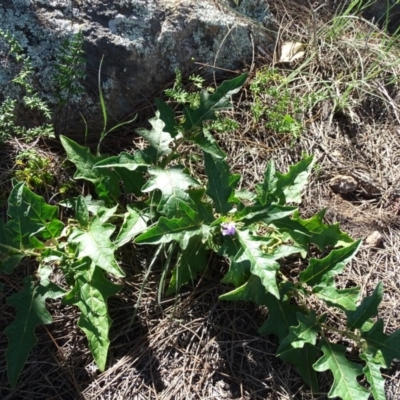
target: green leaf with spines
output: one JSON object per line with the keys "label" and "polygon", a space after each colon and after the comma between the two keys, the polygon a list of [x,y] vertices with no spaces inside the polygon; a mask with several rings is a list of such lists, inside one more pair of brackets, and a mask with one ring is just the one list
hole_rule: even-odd
{"label": "green leaf with spines", "polygon": [[330,283],[332,277],[342,272],[346,264],[355,256],[361,245],[361,239],[348,246],[340,249],[332,250],[327,256],[321,259],[317,259],[311,258],[308,266],[305,271],[300,273],[300,281],[310,286],[318,285],[322,286],[328,282]]}
{"label": "green leaf with spines", "polygon": [[16,266],[20,263],[25,256],[25,254],[20,251],[20,243],[13,240],[14,234],[6,228],[2,220],[0,220],[0,272],[3,272],[7,274],[11,274]]}
{"label": "green leaf with spines", "polygon": [[124,220],[122,224],[117,237],[114,242],[114,245],[118,248],[131,241],[137,236],[142,233],[147,229],[147,221],[149,220],[149,216],[138,211],[130,205],[127,205],[127,211],[124,216]]}
{"label": "green leaf with spines", "polygon": [[274,295],[279,299],[279,292],[276,280],[276,273],[279,269],[279,265],[274,258],[268,256],[259,248],[261,243],[252,239],[248,233],[249,232],[242,231],[238,233],[239,240],[243,248],[244,254],[247,259],[249,259],[251,266],[251,273],[259,277],[266,291]]}
{"label": "green leaf with spines", "polygon": [[278,219],[273,222],[274,226],[282,233],[284,233],[290,237],[295,243],[305,248],[306,249],[310,244],[314,244],[318,247],[320,251],[323,251],[329,246],[337,247],[342,246],[347,246],[355,241],[347,234],[341,231],[338,224],[328,225],[323,223],[325,211],[323,210],[318,213],[309,219],[301,219],[297,210],[296,210],[291,218],[289,217]]}
{"label": "green leaf with spines", "polygon": [[383,332],[384,328],[384,324],[382,319],[378,319],[374,325],[370,329],[366,331],[361,330],[361,337],[365,340],[369,350],[373,354],[380,350],[386,363],[385,367],[389,368],[393,360],[396,359],[400,360],[400,329],[396,330],[391,335],[387,335]]}
{"label": "green leaf with spines", "polygon": [[160,117],[160,112],[156,111],[154,118],[149,119],[149,123],[151,124],[152,128],[151,130],[144,129],[144,128],[136,130],[136,133],[143,137],[151,145],[144,152],[147,157],[150,157],[152,163],[156,164],[161,157],[169,155],[172,151],[171,146],[174,140],[169,132],[165,131],[165,125],[164,121]]}
{"label": "green leaf with spines", "polygon": [[157,189],[161,191],[162,195],[159,203],[157,209],[158,212],[169,218],[178,217],[182,214],[181,207],[182,203],[185,203],[193,209],[196,209],[196,205],[188,193],[190,189],[202,188],[200,184],[188,174],[187,170],[180,166],[174,166],[167,169],[163,169],[155,167],[149,168],[148,172],[151,177],[143,187],[141,192],[145,193],[153,191]]}
{"label": "green leaf with spines", "polygon": [[81,179],[89,181],[95,185],[96,193],[105,200],[108,201],[110,197],[117,198],[120,194],[119,181],[119,177],[117,173],[111,169],[103,168],[104,169],[95,168],[95,164],[109,157],[105,156],[93,156],[89,148],[87,147],[81,146],[71,139],[64,136],[60,135],[61,142],[67,154],[67,159],[74,163],[77,169],[74,175],[74,179]]}
{"label": "green leaf with spines", "polygon": [[256,198],[256,194],[249,190],[245,189],[239,189],[235,190],[235,197],[239,199],[239,200],[243,200],[251,202],[254,202]]}
{"label": "green leaf with spines", "polygon": [[145,175],[147,171],[143,166],[134,171],[129,171],[123,168],[115,168],[115,170],[118,175],[123,183],[123,190],[125,194],[133,194],[137,196],[142,196],[142,188],[146,182]]}
{"label": "green leaf with spines", "polygon": [[107,303],[108,298],[116,294],[122,287],[113,283],[106,279],[102,270],[98,267],[87,257],[83,259],[77,261],[74,267],[75,277],[75,284],[69,293],[67,293],[63,301],[64,304],[75,305],[80,309],[81,315],[78,321],[78,325],[84,332],[88,340],[90,349],[97,366],[100,371],[105,371],[108,350],[110,342],[108,336],[112,321],[108,314]]}
{"label": "green leaf with spines", "polygon": [[221,110],[228,109],[232,107],[230,100],[231,95],[238,93],[247,78],[247,73],[233,79],[225,81],[211,94],[206,91],[202,91],[200,95],[200,104],[198,108],[194,109],[186,106],[183,111],[185,117],[185,121],[182,128],[187,132],[195,131],[202,128],[204,120],[215,120],[216,118],[215,112]]}
{"label": "green leaf with spines", "polygon": [[298,325],[290,327],[288,335],[281,341],[280,346],[277,351],[278,355],[281,356],[287,349],[291,347],[295,348],[299,348],[303,347],[305,343],[308,343],[314,345],[316,344],[318,334],[320,330],[319,322],[314,311],[311,311],[309,315],[304,314],[299,312],[296,315],[298,321]]}
{"label": "green leaf with spines", "polygon": [[40,265],[37,274],[36,279],[31,276],[24,278],[24,288],[19,292],[14,294],[7,298],[7,303],[17,310],[16,319],[4,330],[9,342],[6,353],[8,376],[11,386],[15,388],[19,376],[31,350],[37,342],[35,334],[35,327],[40,324],[51,324],[52,318],[46,308],[46,299],[55,299],[61,297],[66,292],[50,281],[49,277],[52,272],[51,267],[44,265]]}
{"label": "green leaf with spines", "polygon": [[159,98],[156,98],[155,101],[157,107],[160,114],[159,115],[160,119],[164,122],[165,126],[164,127],[164,131],[169,133],[173,139],[178,133],[177,125],[175,121],[175,115],[172,108],[163,100]]}
{"label": "green leaf with spines", "polygon": [[[304,313],[302,309],[299,306],[291,304],[287,301],[281,300],[270,294],[266,295],[266,302],[264,303],[268,308],[269,316],[268,318],[259,329],[259,334],[272,334],[277,335],[281,343],[289,333],[291,327],[296,326],[298,323],[297,313]],[[284,296],[281,290],[281,298]]]}
{"label": "green leaf with spines", "polygon": [[246,226],[259,222],[262,222],[267,225],[275,221],[291,216],[296,209],[296,207],[286,206],[282,206],[274,204],[267,205],[256,205],[245,206],[239,211],[235,213],[235,220],[239,221],[244,222]]}
{"label": "green leaf with spines", "polygon": [[78,222],[82,228],[86,228],[89,224],[89,210],[87,206],[87,204],[84,197],[83,196],[80,196],[73,198],[60,202],[60,205],[62,205],[73,210],[75,215]]}
{"label": "green leaf with spines", "polygon": [[187,138],[187,140],[195,143],[203,152],[208,154],[215,159],[224,160],[226,157],[226,155],[212,135],[206,128]]}
{"label": "green leaf with spines", "polygon": [[364,323],[372,317],[378,315],[378,307],[383,297],[383,287],[382,282],[379,282],[372,295],[364,298],[359,306],[354,311],[350,310],[346,311],[347,321],[347,326],[350,330],[359,329],[364,325]]}
{"label": "green leaf with spines", "polygon": [[231,301],[250,301],[258,305],[265,305],[266,300],[268,294],[259,277],[255,275],[251,275],[246,283],[231,291],[220,296],[219,297],[220,300]]}
{"label": "green leaf with spines", "polygon": [[298,326],[290,326],[288,335],[282,340],[276,354],[283,360],[296,366],[298,372],[310,388],[315,392],[319,390],[317,378],[313,366],[319,353],[319,349],[315,346],[320,328],[319,322],[314,311],[311,311],[309,315],[306,315],[301,312],[297,312],[296,315],[298,322]]}
{"label": "green leaf with spines", "polygon": [[115,168],[122,168],[126,169],[131,172],[135,171],[139,168],[143,167],[147,167],[151,165],[151,160],[141,150],[137,150],[134,154],[131,154],[126,152],[122,152],[117,156],[113,156],[101,159],[94,164],[94,169]]}
{"label": "green leaf with spines", "polygon": [[289,167],[289,172],[285,174],[280,173],[275,171],[272,161],[267,167],[264,178],[264,183],[257,187],[261,204],[265,204],[269,198],[274,197],[280,204],[293,203],[300,203],[302,191],[307,183],[313,164],[313,156],[306,157],[295,165]]}
{"label": "green leaf with spines", "polygon": [[35,194],[21,182],[16,185],[12,190],[9,197],[8,215],[12,218],[4,225],[4,229],[12,233],[12,241],[20,243],[24,247],[31,248],[32,244],[31,237],[33,236],[45,240],[56,238],[62,231],[64,225],[57,217],[59,207],[48,205],[41,196]]}
{"label": "green leaf with spines", "polygon": [[382,353],[379,351],[374,354],[374,355],[369,352],[365,352],[360,354],[360,358],[366,363],[365,367],[363,368],[363,372],[366,377],[369,384],[371,393],[373,396],[374,400],[386,400],[385,389],[385,380],[381,374],[380,369],[385,367],[385,362]]}
{"label": "green leaf with spines", "polygon": [[[98,219],[99,223],[104,224],[114,217],[116,212],[118,208],[118,205],[115,206],[110,208],[103,206],[96,207],[96,212],[93,212],[93,215]],[[91,205],[87,203],[89,211],[91,209]]]}
{"label": "green leaf with spines", "polygon": [[142,244],[153,244],[168,243],[172,241],[180,242],[184,242],[193,235],[193,231],[200,230],[200,231],[204,230],[204,234],[209,235],[206,233],[209,229],[208,225],[203,225],[201,220],[193,219],[187,214],[179,218],[168,219],[164,217],[160,217],[156,225],[150,228],[145,232],[137,237],[136,236],[135,243]]}
{"label": "green leaf with spines", "polygon": [[68,244],[75,252],[75,257],[80,258],[89,257],[95,264],[107,272],[117,277],[124,277],[125,273],[120,268],[114,257],[115,247],[111,241],[110,238],[115,229],[114,225],[104,222],[98,215],[92,219],[88,228],[84,230],[77,227],[74,228],[68,239]]}
{"label": "green leaf with spines", "polygon": [[368,400],[370,395],[369,391],[357,383],[357,377],[363,374],[362,367],[361,365],[350,361],[345,357],[346,348],[341,345],[331,343],[324,339],[321,344],[321,349],[324,354],[313,366],[317,372],[322,372],[329,369],[333,375],[334,381],[327,398],[332,398],[339,397],[344,400]]}
{"label": "green leaf with spines", "polygon": [[132,193],[138,196],[142,195],[141,189],[145,182],[145,174],[148,168],[151,164],[151,158],[147,156],[143,151],[137,150],[133,155],[125,152],[123,152],[117,156],[110,157],[103,159],[95,164],[93,168],[101,170],[108,169],[112,169],[119,177],[118,181],[121,180],[124,186],[124,192],[128,194]]}
{"label": "green leaf with spines", "polygon": [[287,246],[276,249],[270,253],[262,250],[263,245],[264,246],[268,247],[270,239],[267,237],[252,236],[248,230],[237,230],[236,235],[243,250],[243,256],[249,260],[251,265],[251,273],[258,276],[261,280],[267,292],[272,294],[279,298],[279,292],[276,280],[276,272],[279,270],[280,266],[277,262],[277,260],[299,252],[300,249],[294,246]]}
{"label": "green leaf with spines", "polygon": [[293,216],[293,221],[297,222],[309,232],[310,236],[308,243],[313,243],[318,247],[320,251],[324,251],[327,246],[339,247],[340,246],[347,246],[355,241],[348,234],[341,231],[338,224],[324,224],[323,221],[326,210],[322,210],[312,217],[308,219],[301,219],[298,211],[296,211]]}
{"label": "green leaf with spines", "polygon": [[272,159],[267,163],[267,167],[264,173],[264,180],[262,184],[257,184],[256,187],[257,195],[256,199],[258,204],[264,205],[276,199],[275,194],[277,190],[277,179],[275,165]]}
{"label": "green leaf with spines", "polygon": [[[10,252],[6,254],[8,255],[2,255],[0,259],[0,272],[3,272],[7,274],[11,274],[16,267],[18,266],[25,256],[24,254],[20,253],[20,254],[12,252]],[[0,246],[1,248],[1,243]]]}
{"label": "green leaf with spines", "polygon": [[229,166],[225,160],[215,159],[211,155],[204,153],[205,168],[208,179],[207,189],[206,194],[214,201],[216,212],[224,215],[228,213],[238,201],[234,198],[235,188],[240,178],[240,175],[231,175],[229,172]]}
{"label": "green leaf with spines", "polygon": [[308,343],[306,343],[303,347],[299,348],[290,348],[286,350],[283,354],[278,356],[284,361],[288,362],[294,365],[298,373],[309,387],[315,393],[319,392],[319,387],[317,377],[313,366],[320,352],[319,348]]}
{"label": "green leaf with spines", "polygon": [[98,172],[94,169],[94,165],[105,157],[94,157],[88,147],[81,146],[71,139],[64,136],[60,134],[60,139],[61,143],[66,151],[68,160],[74,163],[77,169],[74,175],[74,179],[83,179],[94,183],[98,182],[100,178]]}
{"label": "green leaf with spines", "polygon": [[321,286],[313,286],[313,292],[317,297],[325,302],[329,306],[338,308],[344,311],[350,310],[354,310],[358,307],[356,306],[360,293],[360,288],[356,287],[341,289],[334,287],[334,279],[332,279],[330,284],[328,283]]}
{"label": "green leaf with spines", "polygon": [[226,236],[222,244],[219,248],[219,255],[230,258],[230,264],[229,269],[225,276],[222,278],[221,282],[227,284],[233,284],[236,288],[242,285],[249,279],[251,271],[251,264],[246,256],[240,243],[231,236]]}
{"label": "green leaf with spines", "polygon": [[172,273],[171,279],[168,286],[167,295],[173,294],[179,291],[182,286],[195,279],[199,274],[203,273],[207,265],[207,254],[206,249],[201,232],[195,232],[185,243],[185,247],[179,251],[177,261]]}

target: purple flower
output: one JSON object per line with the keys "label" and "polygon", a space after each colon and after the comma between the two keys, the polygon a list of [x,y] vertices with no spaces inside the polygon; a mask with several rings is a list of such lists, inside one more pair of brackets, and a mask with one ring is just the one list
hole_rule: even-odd
{"label": "purple flower", "polygon": [[234,235],[236,231],[235,224],[234,222],[225,222],[221,224],[222,228],[222,235],[224,236],[228,235],[232,236]]}

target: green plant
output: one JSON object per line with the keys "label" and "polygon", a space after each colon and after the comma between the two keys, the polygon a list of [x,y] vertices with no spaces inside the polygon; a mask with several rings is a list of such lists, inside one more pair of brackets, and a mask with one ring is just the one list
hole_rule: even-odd
{"label": "green plant", "polygon": [[254,101],[251,108],[255,121],[265,120],[265,127],[275,133],[287,133],[297,137],[303,130],[303,125],[299,116],[303,114],[302,103],[299,96],[293,96],[287,86],[284,76],[280,74],[278,70],[273,68],[265,68],[256,72],[256,76],[252,81],[250,85],[250,89],[253,94]]}
{"label": "green plant", "polygon": [[71,102],[72,97],[81,95],[85,92],[81,82],[85,78],[86,74],[85,73],[86,61],[84,57],[83,45],[84,41],[82,32],[80,30],[78,33],[66,38],[61,45],[59,54],[57,57],[57,62],[55,67],[56,71],[55,80],[57,88],[57,98],[60,106],[65,106]]}
{"label": "green plant", "polygon": [[68,120],[68,114],[69,106],[77,100],[84,92],[84,88],[81,82],[85,79],[86,73],[86,62],[83,49],[84,40],[82,32],[80,30],[78,33],[70,36],[67,36],[60,47],[55,66],[56,72],[54,78],[55,87],[58,104],[58,110],[56,114],[56,119],[55,126],[59,127],[62,108],[65,113],[65,120]]}
{"label": "green plant", "polygon": [[[187,105],[183,108],[184,122],[177,123],[173,109],[160,99],[156,101],[158,110],[150,122],[151,128],[137,131],[148,144],[145,149],[110,157],[99,153],[93,155],[88,149],[63,136],[61,141],[69,160],[77,166],[74,178],[91,182],[99,199],[80,196],[64,201],[58,205],[70,208],[75,217],[64,223],[57,218],[58,208],[47,204],[22,183],[15,184],[9,199],[8,222],[0,224],[0,272],[10,274],[24,258],[33,258],[38,264],[37,275],[25,278],[22,290],[7,298],[7,302],[17,310],[16,318],[5,330],[9,343],[7,351],[8,373],[11,384],[15,386],[30,350],[36,341],[34,330],[36,325],[51,323],[51,317],[45,307],[46,298],[62,298],[63,303],[75,305],[82,311],[78,324],[86,334],[91,352],[99,369],[104,371],[109,344],[108,334],[111,322],[107,308],[107,299],[118,292],[121,286],[109,280],[108,275],[118,282],[126,275],[117,262],[118,249],[129,242],[157,247],[151,266],[163,249],[169,255],[161,281],[165,279],[173,255],[175,260],[166,291],[170,295],[206,271],[208,253],[213,252],[229,260],[230,267],[222,282],[235,288],[221,296],[222,300],[245,300],[268,307],[269,316],[259,332],[278,336],[280,343],[277,353],[282,359],[293,364],[314,393],[319,391],[316,373],[330,369],[333,374],[333,384],[328,396],[346,399],[366,399],[372,394],[375,399],[385,399],[384,380],[380,370],[389,367],[395,358],[400,358],[400,329],[387,336],[381,319],[376,319],[384,288],[379,284],[371,295],[361,300],[359,287],[338,288],[334,278],[356,254],[361,244],[340,230],[337,224],[328,225],[323,222],[323,211],[308,219],[302,219],[295,205],[300,203],[302,191],[313,167],[312,157],[306,157],[284,174],[277,172],[272,161],[268,163],[264,176],[254,192],[236,189],[242,176],[230,173],[225,154],[207,129],[203,129],[205,122],[217,120],[216,112],[231,107],[230,97],[239,91],[246,79],[246,74],[223,83],[213,94],[201,91],[197,108]],[[179,164],[180,148],[184,143],[193,143],[203,152],[206,181],[204,185]],[[290,257],[301,261],[305,266],[297,279],[292,280],[286,266]],[[338,337],[354,342],[360,353],[350,361]],[[139,196],[142,200],[125,205],[119,202],[121,193]],[[345,324],[338,326],[329,318],[332,309],[342,313]],[[63,287],[51,282],[51,274],[63,274],[65,281]],[[316,299],[326,305],[314,311],[310,299]],[[360,375],[365,375],[367,384],[357,383]]]}
{"label": "green plant", "polygon": [[[194,91],[185,89],[182,80],[182,74],[178,67],[175,71],[176,75],[174,85],[173,87],[165,90],[165,95],[172,99],[174,101],[179,104],[188,104],[194,109],[200,106],[200,90],[202,90],[205,79],[198,75],[190,75],[189,80],[195,90]],[[214,90],[211,88],[207,88],[207,91],[211,92]]]}
{"label": "green plant", "polygon": [[[50,137],[54,136],[53,128],[51,124],[51,113],[48,106],[34,90],[32,83],[34,72],[30,59],[24,53],[22,48],[14,37],[8,33],[0,29],[0,37],[8,44],[10,51],[10,56],[14,57],[17,63],[21,64],[20,72],[12,79],[12,82],[20,87],[23,93],[22,98],[12,99],[8,96],[0,106],[0,143],[14,136],[19,136],[29,140],[43,136]],[[45,122],[35,126],[28,127],[17,122],[17,107],[19,103],[23,104],[25,111],[30,110],[43,118],[44,117]]]}
{"label": "green plant", "polygon": [[55,177],[52,168],[52,162],[50,158],[42,156],[35,150],[31,149],[22,152],[16,156],[16,167],[15,176],[18,181],[26,182],[27,187],[33,190],[38,190],[54,185]]}

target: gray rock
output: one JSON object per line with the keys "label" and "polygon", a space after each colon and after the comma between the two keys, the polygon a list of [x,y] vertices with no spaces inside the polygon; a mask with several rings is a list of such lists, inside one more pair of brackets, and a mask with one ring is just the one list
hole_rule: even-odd
{"label": "gray rock", "polygon": [[388,32],[393,34],[400,26],[400,5],[397,0],[365,0],[364,2],[366,6],[362,13],[364,18],[368,19],[377,23],[382,27],[387,25]]}
{"label": "gray rock", "polygon": [[[70,97],[68,116],[61,115],[59,132],[81,136],[85,129],[80,113],[84,115],[91,133],[102,131],[102,119],[99,106],[97,82],[100,60],[104,56],[101,74],[101,83],[110,119],[111,126],[136,114],[139,107],[153,99],[154,94],[173,81],[175,68],[179,68],[183,74],[199,72],[203,75],[216,71],[235,70],[252,61],[253,43],[256,49],[258,45],[265,47],[273,43],[273,38],[268,27],[272,22],[268,7],[267,0],[241,0],[239,6],[228,0],[117,0],[113,1],[101,0],[2,0],[0,7],[0,28],[13,34],[29,56],[37,73],[34,84],[37,90],[42,93],[53,108],[57,108],[56,86],[54,81],[56,57],[64,40],[80,31],[83,33],[86,65],[85,93]],[[0,69],[0,101],[9,96],[18,96],[18,88],[9,82],[18,69],[11,61],[0,38],[0,64],[7,67]],[[208,65],[199,71],[195,62]]]}

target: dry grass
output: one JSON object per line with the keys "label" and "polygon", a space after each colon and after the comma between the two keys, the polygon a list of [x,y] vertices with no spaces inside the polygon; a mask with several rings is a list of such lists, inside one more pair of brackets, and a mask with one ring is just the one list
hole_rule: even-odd
{"label": "dry grass", "polygon": [[[307,188],[301,208],[302,215],[307,217],[323,208],[327,208],[326,221],[332,223],[339,222],[342,228],[356,238],[364,239],[375,230],[383,235],[383,244],[377,248],[363,246],[357,257],[339,278],[342,286],[359,285],[363,295],[370,294],[379,281],[383,281],[385,293],[380,309],[388,333],[400,327],[400,280],[399,276],[400,248],[400,135],[399,104],[400,94],[398,85],[400,46],[371,24],[353,16],[344,16],[331,22],[338,5],[334,0],[312,14],[308,0],[292,2],[282,1],[270,2],[279,24],[278,40],[300,41],[308,44],[307,56],[295,65],[275,65],[286,79],[291,95],[305,98],[310,93],[318,94],[318,100],[307,109],[303,118],[305,130],[299,137],[269,131],[262,122],[256,123],[250,109],[253,98],[248,85],[242,92],[229,116],[240,122],[241,128],[231,134],[218,134],[218,139],[227,152],[233,171],[242,173],[242,187],[251,187],[261,180],[268,160],[274,159],[279,170],[284,171],[305,153],[314,155],[318,165]],[[174,298],[165,298],[159,305],[157,298],[159,272],[150,273],[141,301],[137,304],[148,254],[133,247],[126,250],[125,260],[128,279],[122,292],[110,301],[110,313],[113,320],[109,365],[106,372],[97,374],[83,334],[76,326],[78,316],[75,309],[61,306],[55,302],[50,305],[55,324],[37,329],[38,343],[31,354],[15,392],[7,384],[4,356],[0,358],[0,399],[83,399],[87,400],[152,399],[166,400],[181,399],[326,399],[330,384],[330,374],[320,376],[321,394],[310,394],[294,370],[275,357],[278,341],[273,337],[259,337],[257,330],[267,316],[267,311],[248,304],[220,302],[217,297],[228,289],[218,283],[227,267],[220,259],[210,259],[208,273],[197,282],[195,288]],[[353,175],[359,183],[357,192],[346,195],[334,194],[328,184],[333,176],[344,173]],[[400,367],[397,363],[387,374],[387,399],[392,400],[400,399]],[[14,290],[20,287],[24,275],[35,266],[22,265],[16,274],[7,278],[7,286]],[[13,310],[3,302],[1,306],[2,322],[0,331],[13,319]],[[260,53],[254,61],[257,71],[270,63]],[[0,337],[0,350],[5,353],[6,339],[4,335]],[[134,309],[138,304],[137,317],[132,321]],[[313,2],[315,8],[327,2]],[[340,318],[339,314],[332,314],[331,319]]]}

